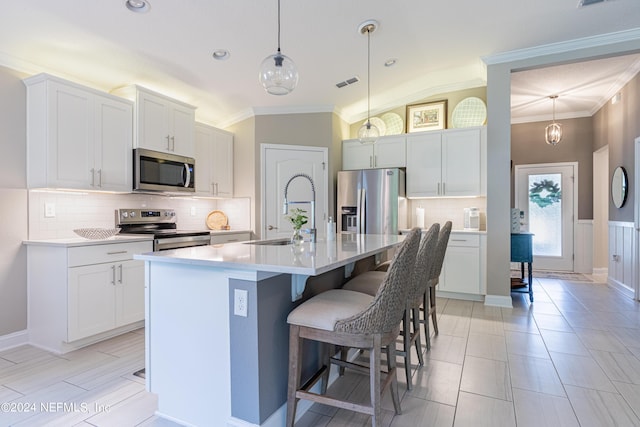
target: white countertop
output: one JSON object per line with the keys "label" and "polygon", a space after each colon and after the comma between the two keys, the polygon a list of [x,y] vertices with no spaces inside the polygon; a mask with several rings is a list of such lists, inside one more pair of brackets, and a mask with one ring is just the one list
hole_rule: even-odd
{"label": "white countertop", "polygon": [[397,235],[349,234],[338,234],[335,241],[321,240],[314,244],[305,241],[299,248],[288,245],[259,245],[243,243],[229,243],[222,245],[193,247],[134,255],[134,259],[157,262],[199,265],[225,269],[238,269],[248,271],[260,271],[306,275],[317,275],[392,248],[404,240],[404,236]]}
{"label": "white countertop", "polygon": [[117,235],[107,239],[97,240],[87,239],[79,237],[70,238],[54,239],[30,240],[23,241],[23,244],[28,245],[53,246],[73,247],[82,246],[98,245],[147,241],[153,241],[153,235],[145,234],[139,234],[135,235],[131,235]]}
{"label": "white countertop", "polygon": [[[479,234],[487,234],[486,230],[473,230],[457,229],[453,229],[452,228],[451,233],[458,233]],[[411,230],[409,229],[403,229],[399,230],[402,233],[407,233]],[[430,228],[430,227],[426,227],[421,230],[426,231]]]}

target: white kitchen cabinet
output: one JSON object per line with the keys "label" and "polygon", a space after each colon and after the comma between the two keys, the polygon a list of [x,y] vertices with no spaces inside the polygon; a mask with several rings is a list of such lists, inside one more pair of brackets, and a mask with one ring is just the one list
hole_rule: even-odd
{"label": "white kitchen cabinet", "polygon": [[486,127],[476,127],[471,128],[426,132],[407,135],[407,197],[441,197],[478,196],[486,194]]}
{"label": "white kitchen cabinet", "polygon": [[136,85],[133,85],[117,89],[111,92],[135,101],[134,118],[134,146],[161,152],[176,154],[189,157],[194,157],[194,141],[195,107]]}
{"label": "white kitchen cabinet", "polygon": [[485,242],[478,233],[456,232],[452,232],[449,239],[442,270],[437,289],[440,292],[447,292],[443,295],[454,298],[459,297],[474,299],[480,299],[485,292],[486,285],[483,276],[485,269],[482,265],[483,255]]}
{"label": "white kitchen cabinet", "polygon": [[133,105],[129,101],[44,74],[41,74],[24,80],[27,90],[27,184],[29,188],[63,188],[130,192],[132,188],[132,171]]}
{"label": "white kitchen cabinet", "polygon": [[118,242],[80,246],[48,245],[44,244],[28,245],[29,336],[33,344],[58,353],[63,353],[120,333],[141,327],[144,319],[144,262],[131,259],[134,253],[151,252],[153,243],[149,240],[129,243]]}
{"label": "white kitchen cabinet", "polygon": [[235,233],[233,232],[228,232],[217,234],[212,234],[210,243],[211,245],[228,243],[241,242],[251,240],[251,232],[243,231]]}
{"label": "white kitchen cabinet", "polygon": [[197,195],[229,198],[233,197],[233,134],[201,123],[196,123],[195,130],[195,151],[196,167],[195,182]]}
{"label": "white kitchen cabinet", "polygon": [[348,170],[402,167],[406,167],[406,148],[405,135],[392,135],[388,136],[380,137],[375,144],[362,144],[357,140],[346,140],[342,142],[343,160],[342,170]]}

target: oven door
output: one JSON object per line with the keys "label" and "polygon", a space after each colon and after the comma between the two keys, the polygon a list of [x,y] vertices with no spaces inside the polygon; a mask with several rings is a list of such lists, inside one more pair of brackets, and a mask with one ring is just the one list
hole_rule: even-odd
{"label": "oven door", "polygon": [[171,154],[163,153],[145,149],[137,148],[134,152],[134,191],[187,192],[195,192],[195,160],[192,158]]}
{"label": "oven door", "polygon": [[210,235],[198,235],[196,236],[179,236],[171,237],[155,238],[153,248],[154,251],[159,251],[198,246],[209,245],[210,241]]}

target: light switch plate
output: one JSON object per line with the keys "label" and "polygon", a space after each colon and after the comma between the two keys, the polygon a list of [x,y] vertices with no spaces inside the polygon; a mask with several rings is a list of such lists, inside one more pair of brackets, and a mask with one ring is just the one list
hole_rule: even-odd
{"label": "light switch plate", "polygon": [[45,210],[44,214],[45,218],[52,218],[56,216],[55,208],[55,204],[53,203],[45,203]]}

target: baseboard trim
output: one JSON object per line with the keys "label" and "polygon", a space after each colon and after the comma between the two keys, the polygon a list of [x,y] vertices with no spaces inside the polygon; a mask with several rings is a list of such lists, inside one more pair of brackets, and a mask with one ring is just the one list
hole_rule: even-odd
{"label": "baseboard trim", "polygon": [[595,275],[601,275],[608,276],[608,268],[606,267],[603,267],[599,268],[593,268],[592,274]]}
{"label": "baseboard trim", "polygon": [[9,349],[30,343],[29,342],[27,329],[2,336],[0,336],[0,351],[8,350]]}
{"label": "baseboard trim", "polygon": [[488,306],[492,306],[508,308],[513,308],[511,296],[491,295],[486,295],[484,305]]}
{"label": "baseboard trim", "polygon": [[615,289],[621,293],[625,296],[631,298],[629,299],[634,299],[635,295],[633,290],[627,286],[626,286],[620,282],[610,277],[609,276],[607,283],[609,286]]}

